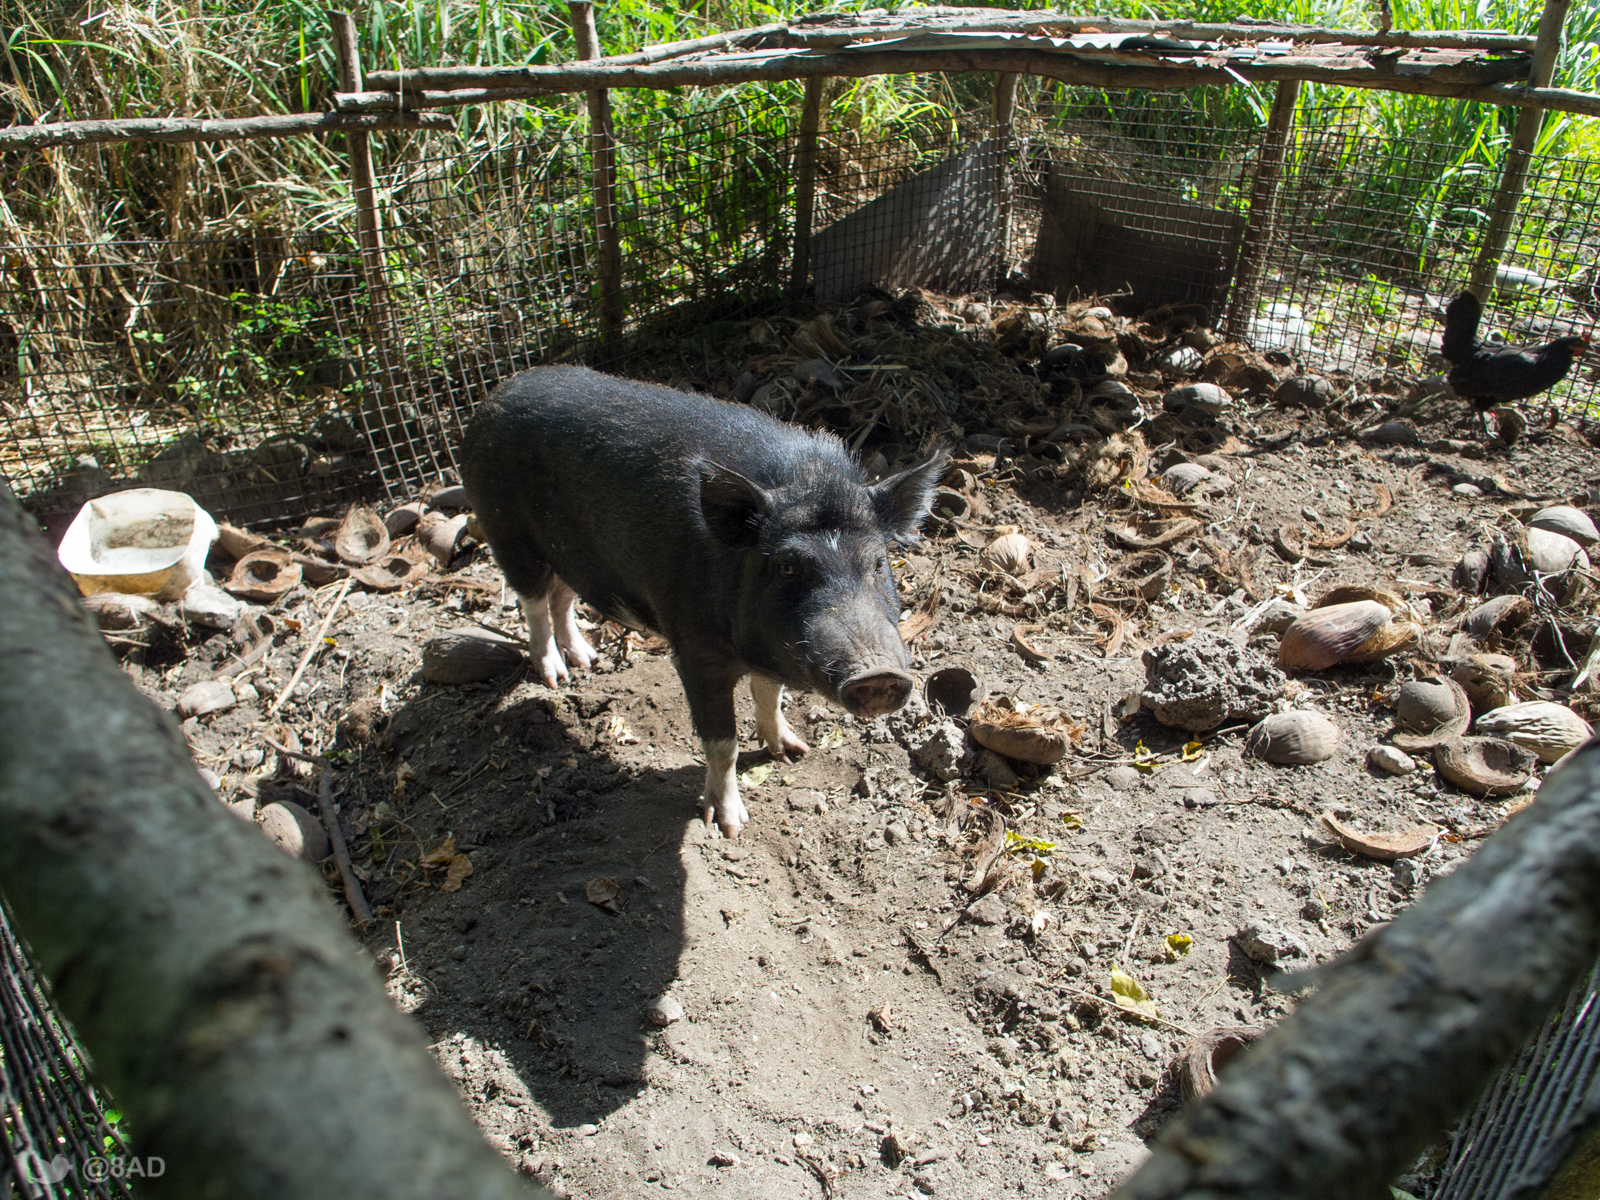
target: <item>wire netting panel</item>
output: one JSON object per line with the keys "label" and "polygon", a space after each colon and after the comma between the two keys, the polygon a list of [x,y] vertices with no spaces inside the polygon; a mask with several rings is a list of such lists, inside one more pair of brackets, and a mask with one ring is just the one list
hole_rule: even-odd
{"label": "wire netting panel", "polygon": [[395,495],[449,469],[466,419],[498,380],[524,367],[551,361],[618,363],[649,356],[657,343],[691,337],[708,322],[751,311],[779,295],[789,260],[791,233],[789,107],[732,88],[689,110],[618,125],[631,131],[616,142],[615,222],[621,253],[622,327],[608,336],[603,322],[587,122],[582,116],[551,118],[536,131],[505,130],[489,146],[450,138],[419,139],[414,153],[384,169],[381,183],[386,209],[384,262],[390,288],[387,333],[400,359],[398,403],[369,417],[383,483]]}
{"label": "wire netting panel", "polygon": [[11,930],[4,907],[0,905],[0,1193],[29,1200],[52,1200],[56,1197],[126,1198],[132,1195],[122,1177],[100,1172],[91,1159],[127,1161],[128,1150],[108,1117],[109,1107],[88,1080],[80,1049],[42,991]]}
{"label": "wire netting panel", "polygon": [[31,509],[56,521],[86,500],[116,487],[151,486],[189,491],[202,505],[239,522],[264,521],[334,503],[355,493],[369,464],[355,418],[362,390],[364,288],[349,243],[336,231],[290,234],[262,222],[240,221],[216,232],[180,241],[156,238],[28,245],[16,229],[0,261],[0,471]]}
{"label": "wire netting panel", "polygon": [[[1443,303],[1466,286],[1481,248],[1501,173],[1498,156],[1492,166],[1465,154],[1454,144],[1394,136],[1372,125],[1370,110],[1353,105],[1317,109],[1291,133],[1269,239],[1264,244],[1253,294],[1232,296],[1236,325],[1257,348],[1285,348],[1311,368],[1343,370],[1360,377],[1386,373],[1419,377],[1445,367],[1438,358]],[[1480,337],[1503,336],[1507,342],[1539,342],[1592,327],[1600,310],[1595,289],[1597,164],[1576,158],[1535,158],[1490,294]],[[1584,409],[1595,399],[1595,378],[1582,364],[1548,395],[1548,402],[1571,410]]]}
{"label": "wire netting panel", "polygon": [[1495,1080],[1456,1131],[1431,1192],[1431,1200],[1509,1200],[1513,1197],[1577,1194],[1577,1180],[1567,1180],[1564,1188],[1551,1187],[1576,1151],[1580,1156],[1600,1117],[1600,970],[1599,966],[1580,983]]}
{"label": "wire netting panel", "polygon": [[1221,316],[1233,275],[1234,259],[1243,231],[1259,133],[1222,118],[1230,99],[1222,88],[1201,88],[1172,93],[1112,92],[1097,89],[1052,87],[1043,94],[1030,119],[1018,171],[1018,213],[1030,286],[1062,297],[1120,296],[1137,305],[1199,304],[1213,320]]}

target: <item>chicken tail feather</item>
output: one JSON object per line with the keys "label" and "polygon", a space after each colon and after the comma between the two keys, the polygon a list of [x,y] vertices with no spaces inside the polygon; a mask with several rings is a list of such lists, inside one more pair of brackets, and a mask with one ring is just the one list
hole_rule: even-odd
{"label": "chicken tail feather", "polygon": [[1445,326],[1442,345],[1443,358],[1453,363],[1460,363],[1471,357],[1477,341],[1477,332],[1481,316],[1481,303],[1471,291],[1463,291],[1452,300],[1446,309]]}

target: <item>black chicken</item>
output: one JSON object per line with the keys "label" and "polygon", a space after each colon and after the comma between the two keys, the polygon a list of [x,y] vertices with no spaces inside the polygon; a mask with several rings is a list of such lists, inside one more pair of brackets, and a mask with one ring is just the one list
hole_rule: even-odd
{"label": "black chicken", "polygon": [[[1537,395],[1551,388],[1568,374],[1575,358],[1589,348],[1590,338],[1586,335],[1566,336],[1538,346],[1503,346],[1478,342],[1477,332],[1483,306],[1472,292],[1461,292],[1447,306],[1442,354],[1453,366],[1446,379],[1457,394],[1471,402],[1479,414],[1484,433],[1488,435],[1486,414],[1500,404]],[[1502,438],[1509,444],[1524,424],[1519,417],[1513,421],[1502,421]]]}

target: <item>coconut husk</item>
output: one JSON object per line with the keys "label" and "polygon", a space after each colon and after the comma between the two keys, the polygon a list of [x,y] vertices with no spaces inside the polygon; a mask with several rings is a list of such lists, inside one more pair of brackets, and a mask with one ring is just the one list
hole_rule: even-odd
{"label": "coconut husk", "polygon": [[1054,707],[1022,705],[1010,696],[982,703],[972,712],[969,730],[980,745],[1013,759],[1045,765],[1058,761],[1072,743],[1081,738],[1083,730]]}
{"label": "coconut husk", "polygon": [[257,603],[271,604],[301,584],[302,570],[289,551],[276,546],[250,552],[238,561],[229,579],[221,586],[234,596]]}

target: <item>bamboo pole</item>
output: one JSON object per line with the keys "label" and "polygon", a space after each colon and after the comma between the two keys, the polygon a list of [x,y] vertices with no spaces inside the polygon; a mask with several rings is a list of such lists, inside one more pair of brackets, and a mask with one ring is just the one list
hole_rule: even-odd
{"label": "bamboo pole", "polygon": [[[363,413],[369,438],[376,444],[376,435],[381,428],[392,443],[403,418],[400,412],[399,361],[392,332],[392,314],[384,267],[375,188],[368,137],[363,131],[346,135],[361,265],[368,296],[368,316],[379,373],[376,403]],[[333,28],[340,86],[352,91],[361,91],[362,83],[356,29],[351,13],[341,10],[328,10]]]}
{"label": "bamboo pole", "polygon": [[806,79],[796,158],[794,247],[790,289],[797,294],[805,288],[810,275],[810,253],[815,211],[816,155],[821,123],[821,110],[824,81],[820,76]]}
{"label": "bamboo pole", "polygon": [[[1533,88],[1520,84],[1503,83],[1460,87],[1447,94],[1458,99],[1518,107],[1533,107],[1588,116],[1600,116],[1600,95],[1562,88]],[[441,108],[538,97],[552,93],[548,88],[509,87],[505,88],[463,88],[406,93],[406,117],[414,109]],[[334,98],[340,113],[394,113],[400,108],[397,92],[371,90],[358,93],[337,93]],[[68,128],[74,122],[55,125],[25,126],[0,131],[0,148],[4,148],[9,135],[41,132],[38,145],[55,144],[46,131]],[[1177,77],[1157,83],[1143,82],[1138,86],[1158,90],[1194,86],[1193,78]],[[136,135],[113,130],[100,140],[137,140]],[[417,128],[414,123],[365,125],[368,129]],[[121,127],[135,122],[108,121],[80,123]],[[1059,82],[1073,82],[1048,72],[1039,72]],[[1374,90],[1406,90],[1373,84]],[[449,127],[442,120],[436,125],[424,123],[421,127]],[[1107,80],[1099,79],[1085,82],[1108,84]],[[428,118],[432,114],[418,113],[418,118]],[[165,140],[187,140],[181,135]],[[278,136],[273,133],[262,133],[254,136]],[[339,114],[316,114],[320,117],[331,117]],[[1114,86],[1132,86],[1124,82]]]}
{"label": "bamboo pole", "polygon": [[14,126],[0,130],[0,150],[28,149],[110,142],[142,142],[175,143],[248,140],[318,134],[454,127],[454,120],[441,113],[397,112],[393,93],[385,93],[388,102],[384,109],[365,114],[354,111],[282,114],[226,119],[176,118],[143,118],[76,121]]}
{"label": "bamboo pole", "polygon": [[[1544,120],[1545,110],[1537,105],[1520,108],[1506,156],[1502,176],[1496,192],[1490,219],[1469,279],[1468,288],[1482,299],[1493,283],[1526,181],[1527,172]],[[1529,82],[1533,89],[1546,88],[1552,76],[1570,0],[1546,0],[1539,23]]]}
{"label": "bamboo pole", "polygon": [[996,173],[997,193],[997,215],[1002,277],[1010,258],[1012,226],[1012,186],[1010,160],[1014,139],[1014,120],[1019,84],[1021,76],[1013,72],[1000,72],[995,75],[993,103],[993,125],[999,160]]}
{"label": "bamboo pole", "polygon": [[1247,326],[1259,281],[1259,258],[1269,242],[1274,221],[1278,187],[1288,139],[1292,129],[1300,85],[1299,81],[1286,81],[1278,84],[1257,164],[1245,227],[1234,264],[1234,283],[1228,306],[1227,334],[1234,339],[1242,337]]}
{"label": "bamboo pole", "polygon": [[[1115,33],[1158,33],[1177,38],[1259,41],[1268,38],[1312,45],[1340,45],[1408,49],[1463,49],[1490,52],[1531,52],[1537,43],[1534,37],[1495,30],[1396,30],[1381,32],[1274,23],[1226,24],[1067,16],[1049,12],[996,15],[993,9],[923,9],[921,21],[854,27],[841,22],[812,29],[787,25],[770,25],[656,47],[600,61],[615,67],[653,64],[668,58],[743,44],[782,44],[798,50],[845,46],[863,37],[881,39],[910,33],[948,31],[1070,34],[1086,30]],[[373,71],[369,76],[371,87],[398,91],[403,79],[406,89],[444,86],[439,74],[452,68],[414,68],[398,71]]]}
{"label": "bamboo pole", "polygon": [[[596,231],[599,302],[602,341],[609,344],[620,335],[623,324],[623,306],[620,238],[617,226],[615,140],[608,90],[594,87],[587,89],[594,217]],[[592,0],[571,0],[569,11],[576,40],[579,61],[599,60],[600,52]]]}
{"label": "bamboo pole", "polygon": [[368,81],[373,89],[423,91],[469,88],[518,89],[529,95],[577,92],[599,87],[671,88],[835,76],[859,77],[926,72],[1017,72],[1099,87],[1173,89],[1208,84],[1231,86],[1243,79],[1253,82],[1305,81],[1445,97],[1468,97],[1471,92],[1493,84],[1526,82],[1526,60],[1512,57],[1425,66],[1401,65],[1396,56],[1363,57],[1292,54],[1215,66],[1163,63],[1129,51],[1115,63],[1078,59],[1067,53],[1033,49],[951,50],[871,51],[745,55],[639,65],[611,65],[603,61],[546,66],[431,68],[372,73]]}

